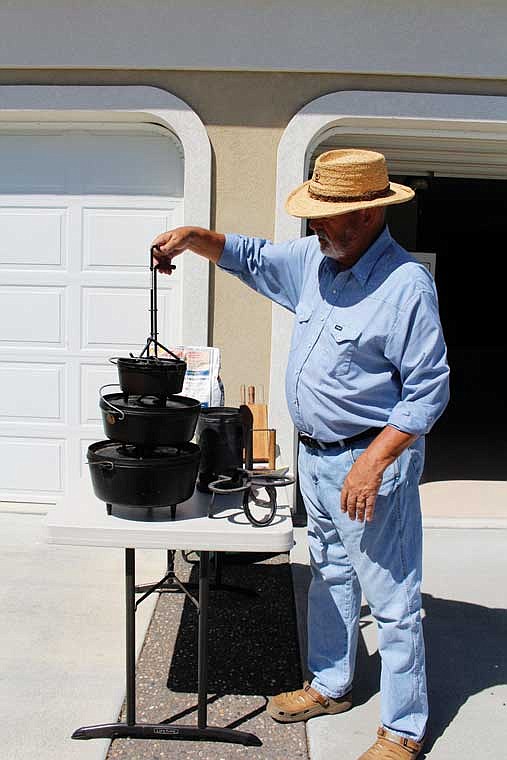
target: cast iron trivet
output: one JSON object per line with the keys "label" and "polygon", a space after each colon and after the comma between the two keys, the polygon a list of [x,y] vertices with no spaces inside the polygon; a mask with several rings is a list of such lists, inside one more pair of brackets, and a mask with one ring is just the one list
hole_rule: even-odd
{"label": "cast iron trivet", "polygon": [[[208,488],[213,494],[209,507],[208,516],[212,518],[215,494],[226,494],[243,492],[243,509],[250,523],[259,527],[266,526],[272,523],[275,517],[277,506],[276,488],[290,485],[296,482],[294,478],[272,474],[264,474],[258,471],[237,468],[232,475],[222,475],[216,481],[209,483]],[[257,518],[252,512],[250,506],[251,502],[264,507],[268,506],[269,510],[262,518]],[[270,501],[268,505],[259,501],[257,497],[257,490],[264,487]]]}

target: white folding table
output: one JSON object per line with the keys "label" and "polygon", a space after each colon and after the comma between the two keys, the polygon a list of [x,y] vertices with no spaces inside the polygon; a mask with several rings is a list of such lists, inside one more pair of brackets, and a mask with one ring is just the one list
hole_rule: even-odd
{"label": "white folding table", "polygon": [[[211,496],[196,491],[189,501],[179,504],[175,510],[169,507],[150,510],[114,507],[111,516],[107,514],[106,505],[94,496],[89,480],[84,478],[81,488],[70,497],[60,501],[48,515],[48,542],[55,544],[124,548],[125,552],[126,660],[126,721],[78,728],[71,737],[77,739],[132,737],[130,738],[222,741],[258,746],[262,743],[254,734],[226,728],[209,726],[207,722],[207,693],[208,613],[210,582],[210,553],[230,552],[277,553],[289,551],[293,544],[293,530],[289,506],[279,506],[274,521],[268,526],[256,527],[249,523],[241,507],[242,494],[215,495],[213,517],[207,517]],[[135,595],[139,590],[135,584],[135,548],[175,550],[191,550],[199,552],[199,593],[196,602],[199,616],[198,635],[198,711],[197,726],[170,724],[169,720],[154,724],[136,722],[135,661],[135,613],[137,605],[147,596],[161,587],[165,578],[151,586],[136,604]],[[278,496],[284,502],[285,489],[279,489]],[[264,507],[253,507],[261,517]]]}

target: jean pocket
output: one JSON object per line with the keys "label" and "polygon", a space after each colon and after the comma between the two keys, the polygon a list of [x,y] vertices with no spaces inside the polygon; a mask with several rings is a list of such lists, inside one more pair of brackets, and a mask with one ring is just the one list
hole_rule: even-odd
{"label": "jean pocket", "polygon": [[[401,471],[400,460],[398,458],[384,470],[381,483],[378,491],[378,495],[385,496],[394,492],[399,484]],[[352,464],[356,462],[358,458],[367,448],[357,448],[351,447],[350,453]]]}
{"label": "jean pocket", "polygon": [[414,448],[407,449],[407,453],[409,457],[408,467],[410,468],[410,471],[415,479],[416,483],[419,483],[422,473],[424,466],[424,456],[418,449]]}

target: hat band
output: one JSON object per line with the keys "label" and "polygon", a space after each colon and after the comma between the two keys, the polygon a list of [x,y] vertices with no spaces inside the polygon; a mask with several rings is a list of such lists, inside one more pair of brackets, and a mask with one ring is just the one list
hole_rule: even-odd
{"label": "hat band", "polygon": [[380,190],[368,191],[362,194],[345,196],[341,195],[325,195],[312,191],[308,185],[308,192],[310,197],[315,200],[334,202],[345,202],[368,201],[383,197],[385,197],[391,193],[390,186],[389,183],[386,187]]}

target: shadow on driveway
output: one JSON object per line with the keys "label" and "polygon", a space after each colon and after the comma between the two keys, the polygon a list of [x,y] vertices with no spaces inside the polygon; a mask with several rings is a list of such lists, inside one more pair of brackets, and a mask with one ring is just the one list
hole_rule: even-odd
{"label": "shadow on driveway", "polygon": [[[490,688],[507,683],[507,611],[467,602],[435,597],[424,593],[422,597],[425,616],[423,622],[426,653],[430,717],[424,753],[429,753],[437,740],[442,736],[461,708],[470,697]],[[359,636],[354,689],[354,704],[359,705],[364,704],[379,691],[380,673],[380,658],[377,650],[369,655],[363,636]],[[300,605],[303,610],[311,575],[309,566],[293,563],[292,569]],[[361,629],[374,624],[369,607],[364,605],[361,610]],[[305,654],[307,645],[304,628],[300,629],[301,649]],[[312,675],[306,672],[305,677]]]}
{"label": "shadow on driveway", "polygon": [[[230,591],[211,591],[209,610],[209,647],[208,690],[209,694],[268,695],[299,688],[301,684],[301,675],[290,567],[286,559],[274,557],[269,565],[261,561],[266,557],[253,555],[248,558],[235,555],[225,559],[223,570],[223,582],[256,592],[256,596],[246,596]],[[174,692],[197,692],[197,612],[191,601],[185,600],[168,674],[167,687]],[[189,578],[190,582],[198,582],[198,567],[193,566]]]}

